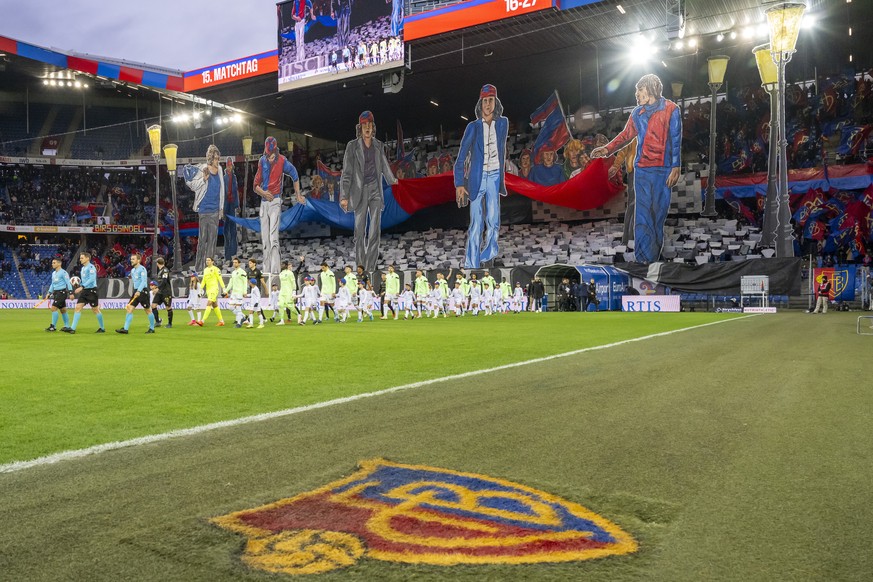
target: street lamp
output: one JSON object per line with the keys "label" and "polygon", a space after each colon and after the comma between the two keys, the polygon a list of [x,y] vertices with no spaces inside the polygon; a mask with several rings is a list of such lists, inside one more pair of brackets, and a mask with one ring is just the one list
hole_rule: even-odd
{"label": "street lamp", "polygon": [[763,216],[762,245],[766,247],[774,247],[776,239],[777,212],[779,207],[777,189],[779,163],[777,149],[777,140],[778,114],[776,92],[778,72],[770,53],[770,44],[763,44],[754,48],[753,52],[763,87],[770,97],[770,122],[768,142],[768,167],[767,193]]}
{"label": "street lamp", "polygon": [[182,262],[179,234],[179,213],[177,203],[177,187],[176,183],[177,153],[178,147],[174,144],[167,144],[163,149],[167,163],[167,167],[170,178],[172,197],[172,203],[174,219],[174,228],[173,239],[174,243],[173,260],[173,272],[181,272]]}
{"label": "street lamp", "polygon": [[776,257],[794,257],[793,234],[790,222],[789,193],[787,170],[787,143],[785,121],[785,68],[794,53],[802,18],[806,8],[806,4],[795,2],[785,2],[772,7],[765,12],[767,18],[770,38],[770,55],[777,69],[776,93],[777,111],[778,174],[777,195],[778,205],[774,229]]}
{"label": "street lamp", "polygon": [[153,240],[152,267],[152,275],[157,276],[157,265],[156,261],[158,254],[158,239],[160,231],[160,176],[161,138],[161,127],[158,123],[147,128],[148,135],[154,160],[156,165],[156,182],[155,205],[155,230]]}
{"label": "street lamp", "polygon": [[684,115],[683,107],[683,103],[681,102],[682,92],[684,86],[684,82],[672,82],[671,85],[673,99],[680,107],[680,112]]}
{"label": "street lamp", "polygon": [[[252,151],[252,144],[253,138],[250,136],[244,136],[242,139],[243,152],[244,158],[244,185],[241,209],[242,207],[242,217],[247,219],[247,194],[248,182],[249,162]],[[243,228],[241,231],[241,235],[240,239],[242,243],[247,243],[247,228]]]}
{"label": "street lamp", "polygon": [[672,82],[671,84],[672,94],[674,100],[681,100],[682,91],[684,87],[684,82]]}
{"label": "street lamp", "polygon": [[705,204],[701,216],[708,217],[716,217],[715,202],[716,152],[716,110],[717,92],[723,83],[729,56],[720,55],[708,57],[708,69],[709,85],[711,93],[710,133],[708,182],[705,197]]}

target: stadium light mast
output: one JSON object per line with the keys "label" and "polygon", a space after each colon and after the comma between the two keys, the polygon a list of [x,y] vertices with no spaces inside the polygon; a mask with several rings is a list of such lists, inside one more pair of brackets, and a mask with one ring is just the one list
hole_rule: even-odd
{"label": "stadium light mast", "polygon": [[160,229],[160,185],[161,127],[158,123],[147,128],[148,135],[154,160],[156,165],[156,182],[155,205],[155,231],[153,239],[152,267],[151,271],[153,276],[157,276],[157,268],[156,259],[158,255],[158,244]]}
{"label": "stadium light mast", "polygon": [[770,99],[770,122],[768,144],[768,167],[767,190],[763,219],[762,240],[762,245],[768,247],[774,247],[777,235],[776,227],[778,223],[777,214],[779,208],[778,195],[778,176],[779,162],[777,141],[778,115],[777,94],[778,73],[776,65],[771,56],[769,44],[763,44],[754,48],[753,52],[763,87]]}
{"label": "stadium light mast", "polygon": [[700,216],[709,217],[716,217],[715,203],[716,153],[716,118],[717,92],[723,83],[729,56],[719,55],[708,58],[708,69],[709,85],[711,93],[710,133],[708,182],[705,197],[705,204]]}
{"label": "stadium light mast", "polygon": [[174,219],[174,230],[173,239],[174,243],[173,260],[173,272],[180,272],[182,267],[182,260],[180,244],[179,223],[179,213],[177,203],[177,187],[176,183],[177,153],[178,147],[174,144],[167,144],[163,149],[167,164],[168,171],[170,178],[172,197],[172,203]]}
{"label": "stadium light mast", "polygon": [[[252,146],[253,138],[250,136],[245,136],[242,138],[242,142],[244,161],[244,185],[241,208],[243,218],[247,218],[247,199],[249,164],[252,151]],[[247,228],[243,228],[241,234],[241,242],[247,242]]]}
{"label": "stadium light mast", "polygon": [[778,170],[776,223],[774,228],[776,257],[793,257],[794,253],[792,228],[790,223],[789,190],[787,172],[787,143],[785,121],[785,68],[794,53],[801,23],[807,5],[797,2],[784,2],[769,8],[766,12],[770,41],[770,55],[777,69],[776,93],[777,111]]}

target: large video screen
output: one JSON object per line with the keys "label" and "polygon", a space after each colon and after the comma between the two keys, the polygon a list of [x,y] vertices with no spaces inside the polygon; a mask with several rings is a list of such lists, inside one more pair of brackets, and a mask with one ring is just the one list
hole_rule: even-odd
{"label": "large video screen", "polygon": [[280,91],[303,87],[359,75],[394,69],[404,65],[403,23],[403,0],[292,0],[278,3],[278,86]]}

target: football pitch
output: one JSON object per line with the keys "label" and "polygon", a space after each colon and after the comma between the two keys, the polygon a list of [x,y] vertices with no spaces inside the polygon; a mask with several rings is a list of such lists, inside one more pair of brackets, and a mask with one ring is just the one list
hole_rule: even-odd
{"label": "football pitch", "polygon": [[[93,314],[84,313],[77,334],[47,333],[48,311],[0,311],[5,364],[0,405],[0,580],[282,580],[243,560],[247,536],[216,526],[212,519],[324,488],[375,460],[501,480],[582,506],[629,534],[635,551],[589,559],[533,563],[458,564],[378,558],[372,547],[345,565],[311,579],[410,580],[869,580],[873,575],[869,538],[873,497],[872,404],[869,358],[873,338],[854,334],[856,313],[784,313],[749,317],[708,313],[650,314],[530,314],[296,326],[244,329],[186,326],[187,314],[179,312],[173,329],[145,336],[146,316],[138,311],[129,336],[113,334],[124,314],[106,312],[107,334],[97,335]],[[316,516],[328,531],[345,527],[327,514]]]}

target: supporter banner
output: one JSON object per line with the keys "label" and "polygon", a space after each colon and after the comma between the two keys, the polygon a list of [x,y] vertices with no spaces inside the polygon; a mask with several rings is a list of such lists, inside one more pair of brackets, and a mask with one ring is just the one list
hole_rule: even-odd
{"label": "supporter banner", "polygon": [[[827,191],[831,188],[846,190],[864,189],[873,183],[873,175],[866,164],[854,164],[842,166],[829,166],[826,172],[824,168],[813,168],[789,170],[788,175],[790,193],[794,195],[804,195],[811,189],[817,189]],[[767,190],[767,172],[760,172],[755,174],[735,175],[719,175],[716,179],[716,192],[717,198],[723,198],[725,191],[730,191],[733,196],[737,198],[754,197],[758,195],[766,196]],[[705,192],[707,185],[707,177],[703,176],[701,180],[701,191]]]}
{"label": "supporter banner", "polygon": [[154,226],[132,225],[124,225],[110,224],[87,226],[63,226],[41,225],[6,225],[0,224],[0,232],[31,233],[79,234],[148,235],[154,234],[155,230]]}
{"label": "supporter banner", "polygon": [[651,295],[647,296],[631,295],[624,295],[622,298],[622,311],[629,312],[679,312],[681,303],[679,295]]}
{"label": "supporter banner", "polygon": [[[531,199],[555,205],[582,210],[597,208],[622,191],[623,186],[608,179],[609,163],[603,159],[594,159],[582,172],[566,181],[553,186],[542,186],[511,174],[505,174],[506,185],[509,190]],[[400,180],[393,188],[382,181],[385,204],[381,224],[384,231],[407,220],[412,215],[425,208],[456,202],[454,180],[451,172],[430,177]],[[280,219],[280,231],[290,230],[302,222],[319,222],[347,230],[354,230],[354,213],[342,211],[337,200],[307,197],[306,204],[298,204],[283,212]],[[242,218],[228,215],[227,219],[256,232],[260,232],[260,220],[256,218]]]}
{"label": "supporter banner", "polygon": [[829,296],[831,300],[836,302],[843,301],[854,301],[856,288],[856,265],[843,265],[845,266],[818,268],[814,268],[814,285],[815,289],[822,280],[822,276],[826,275],[831,283],[831,291]]}
{"label": "supporter banner", "polygon": [[799,295],[801,291],[801,274],[802,258],[786,258],[755,259],[698,265],[689,265],[682,263],[652,263],[648,265],[640,263],[617,263],[615,267],[631,275],[668,286],[676,290],[709,293],[739,294],[742,276],[759,275],[769,275],[771,293],[783,295]]}

